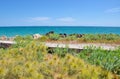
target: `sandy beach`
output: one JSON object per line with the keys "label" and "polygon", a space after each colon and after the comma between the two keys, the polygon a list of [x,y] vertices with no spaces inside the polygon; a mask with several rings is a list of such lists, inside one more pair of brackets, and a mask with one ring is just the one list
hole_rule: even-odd
{"label": "sandy beach", "polygon": [[[98,47],[96,48],[101,47],[102,49],[109,50],[113,50],[118,47],[120,46],[120,45],[115,44],[111,44],[97,43],[85,43],[73,44],[69,43],[65,44],[66,43],[61,43],[47,42],[42,42],[48,47],[56,47],[63,48],[67,47],[71,49],[83,49],[88,46],[88,47],[93,46],[94,47]],[[4,41],[0,40],[0,43],[7,44],[16,44],[16,42],[12,41]]]}
{"label": "sandy beach", "polygon": [[105,44],[97,43],[98,44],[92,43],[88,43],[74,44],[67,44],[59,43],[55,43],[51,42],[53,43],[49,42],[46,42],[45,45],[49,47],[58,47],[63,48],[68,47],[72,49],[83,49],[87,46],[91,46],[100,47],[103,49],[108,50],[113,50],[118,47],[120,46],[120,45],[119,45],[113,44],[115,45],[111,44],[113,45],[109,44]]}

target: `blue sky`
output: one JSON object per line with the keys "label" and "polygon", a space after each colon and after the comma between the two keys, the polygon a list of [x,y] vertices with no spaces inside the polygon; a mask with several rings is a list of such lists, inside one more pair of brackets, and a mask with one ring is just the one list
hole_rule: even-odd
{"label": "blue sky", "polygon": [[120,26],[120,0],[0,0],[0,26],[38,26],[57,26],[67,25],[66,26],[72,25],[79,26]]}

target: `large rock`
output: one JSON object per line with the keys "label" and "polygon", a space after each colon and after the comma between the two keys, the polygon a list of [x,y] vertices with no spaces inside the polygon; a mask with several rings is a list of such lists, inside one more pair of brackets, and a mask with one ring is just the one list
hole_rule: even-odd
{"label": "large rock", "polygon": [[67,35],[65,32],[64,34],[60,33],[60,35],[59,33],[60,37],[64,38],[68,36]]}
{"label": "large rock", "polygon": [[39,38],[43,36],[39,34],[34,34],[33,37],[34,39],[38,39]]}
{"label": "large rock", "polygon": [[77,34],[77,38],[81,38],[83,35],[84,34]]}
{"label": "large rock", "polygon": [[54,31],[49,31],[51,32],[46,33],[46,36],[49,36],[50,34],[54,34]]}
{"label": "large rock", "polygon": [[0,40],[1,39],[2,40],[7,40],[7,36],[1,36]]}

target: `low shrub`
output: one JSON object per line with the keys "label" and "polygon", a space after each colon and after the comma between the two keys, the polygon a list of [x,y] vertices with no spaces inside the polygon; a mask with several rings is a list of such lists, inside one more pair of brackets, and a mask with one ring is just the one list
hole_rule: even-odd
{"label": "low shrub", "polygon": [[43,42],[48,40],[50,38],[46,36],[43,36],[39,38],[38,37],[37,41],[42,41]]}
{"label": "low shrub", "polygon": [[65,38],[63,38],[67,41],[73,41],[77,39],[78,38],[74,35],[72,36],[68,36]]}
{"label": "low shrub", "polygon": [[40,43],[35,41],[32,41],[30,42],[24,46],[20,46],[13,48],[4,49],[0,49],[0,79],[113,79],[114,77],[114,75],[110,72],[105,70],[98,66],[87,64],[89,63],[86,63],[81,59],[67,53],[66,54],[64,57],[59,57],[59,55],[55,54],[48,54],[46,48],[47,50],[47,47]]}
{"label": "low shrub", "polygon": [[116,34],[86,34],[81,38],[85,41],[83,42],[95,42],[102,43],[100,42],[105,43],[114,43],[115,41],[118,42],[120,42],[116,40],[120,40],[120,35]]}
{"label": "low shrub", "polygon": [[92,64],[103,67],[104,68],[109,71],[111,71],[116,74],[120,75],[120,49],[112,50],[104,50],[100,48],[91,47],[93,48],[91,48],[89,47],[84,50],[80,52],[82,53],[77,54],[79,55],[77,56]]}
{"label": "low shrub", "polygon": [[57,34],[53,33],[55,34],[50,34],[49,37],[50,40],[58,40],[60,38],[59,34]]}

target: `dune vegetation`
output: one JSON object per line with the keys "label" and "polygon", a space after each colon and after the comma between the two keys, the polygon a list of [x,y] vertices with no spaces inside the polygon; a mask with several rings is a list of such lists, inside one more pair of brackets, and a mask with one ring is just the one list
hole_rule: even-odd
{"label": "dune vegetation", "polygon": [[101,43],[116,44],[120,44],[120,40],[119,42],[120,38],[120,35],[118,34],[67,34],[69,35],[65,34],[51,33],[50,33],[46,35],[42,35],[44,36],[39,39],[39,40],[44,41],[61,42],[68,43],[72,42],[77,43]]}
{"label": "dune vegetation", "polygon": [[[44,41],[43,37],[39,39],[35,40],[30,36],[26,36],[22,37],[21,36],[17,36],[14,40],[18,43],[6,49],[0,49],[0,79],[119,79],[120,73],[120,48],[118,48],[115,50],[104,50],[100,48],[86,47],[88,48],[84,50],[79,53],[77,53],[74,51],[69,51],[68,48],[62,49],[58,49],[60,48],[53,49],[54,53],[48,53],[48,48],[43,44],[45,43],[41,42],[40,43],[41,39]],[[47,38],[45,37],[44,37],[45,39]]]}

